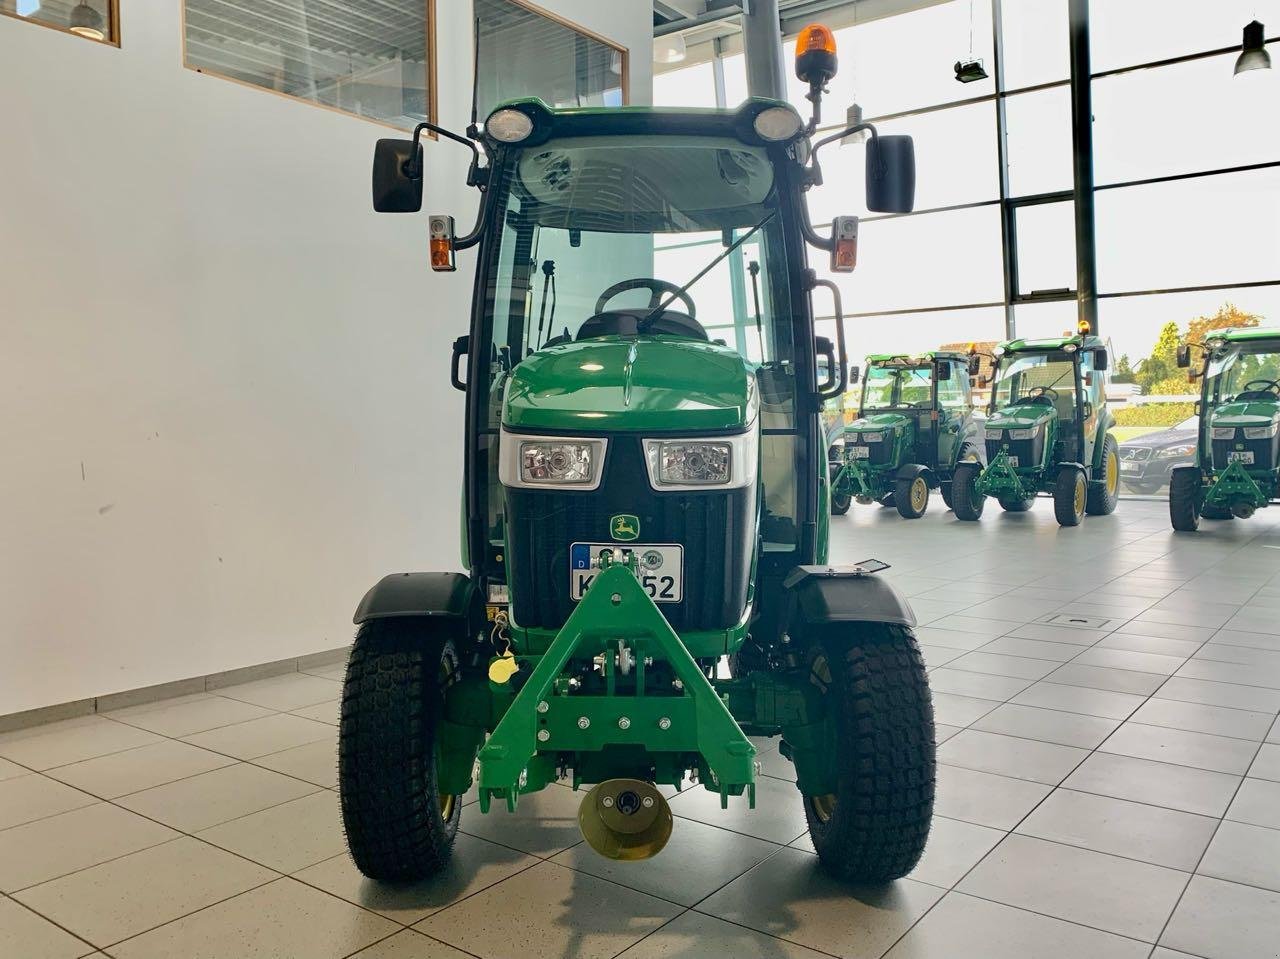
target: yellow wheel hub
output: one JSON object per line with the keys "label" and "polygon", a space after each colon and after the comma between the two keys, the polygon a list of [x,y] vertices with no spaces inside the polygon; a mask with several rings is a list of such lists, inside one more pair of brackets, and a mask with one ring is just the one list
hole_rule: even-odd
{"label": "yellow wheel hub", "polygon": [[1109,452],[1106,458],[1105,477],[1106,483],[1106,487],[1108,494],[1114,494],[1118,486],[1119,471],[1118,456],[1113,452]]}
{"label": "yellow wheel hub", "polygon": [[1077,478],[1073,501],[1074,509],[1077,514],[1083,513],[1086,505],[1087,485],[1082,474],[1077,473]]}
{"label": "yellow wheel hub", "polygon": [[[456,795],[440,792],[437,796],[441,819],[447,822],[451,819],[458,799]],[[454,670],[451,662],[446,658],[441,661],[439,676],[439,681],[442,688],[447,686],[453,675]],[[438,769],[439,764],[438,745],[437,748],[436,764]]]}
{"label": "yellow wheel hub", "polygon": [[912,484],[910,494],[911,504],[914,510],[918,512],[924,508],[927,501],[928,493],[928,488],[925,480],[921,477],[917,477]]}

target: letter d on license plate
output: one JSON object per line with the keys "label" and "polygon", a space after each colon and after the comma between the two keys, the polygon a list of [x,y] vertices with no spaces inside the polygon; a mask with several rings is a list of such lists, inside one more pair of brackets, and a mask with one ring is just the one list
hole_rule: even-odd
{"label": "letter d on license plate", "polygon": [[656,603],[676,603],[682,601],[682,574],[683,546],[676,544],[646,545],[610,543],[573,543],[570,552],[570,598],[575,601],[580,600],[600,571],[595,561],[602,551],[609,552],[615,562],[624,562],[630,553],[636,556],[639,567],[639,583]]}

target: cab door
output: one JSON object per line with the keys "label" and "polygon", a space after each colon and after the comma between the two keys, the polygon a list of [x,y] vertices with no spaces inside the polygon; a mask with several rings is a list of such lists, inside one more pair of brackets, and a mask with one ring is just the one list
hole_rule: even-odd
{"label": "cab door", "polygon": [[935,379],[937,399],[935,409],[938,442],[936,466],[946,469],[953,464],[963,441],[962,428],[970,408],[967,370],[964,365],[953,360],[946,359],[936,361]]}

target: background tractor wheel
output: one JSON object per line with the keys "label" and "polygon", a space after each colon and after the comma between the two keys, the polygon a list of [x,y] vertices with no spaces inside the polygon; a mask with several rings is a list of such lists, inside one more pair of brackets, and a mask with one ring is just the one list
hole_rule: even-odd
{"label": "background tractor wheel", "polygon": [[1089,515],[1109,515],[1114,512],[1118,501],[1120,468],[1118,443],[1109,432],[1105,437],[1102,462],[1102,477],[1097,481],[1089,484],[1086,505],[1086,510]]}
{"label": "background tractor wheel", "polygon": [[913,519],[922,517],[927,510],[930,492],[924,469],[918,466],[906,476],[899,476],[896,480],[896,486],[894,494],[894,504],[902,518]]}
{"label": "background tractor wheel", "polygon": [[949,482],[941,482],[939,485],[939,490],[944,503],[948,510],[953,509],[952,492],[952,484]]}
{"label": "background tractor wheel", "polygon": [[1003,510],[1010,512],[1024,512],[1028,511],[1033,507],[1036,497],[1033,495],[1021,500],[1001,498],[998,501]]}
{"label": "background tractor wheel", "polygon": [[908,874],[919,861],[928,837],[935,792],[935,735],[933,709],[923,661],[911,630],[895,625],[854,623],[825,627],[809,650],[811,680],[824,690],[835,721],[834,757],[837,793],[803,798],[814,849],[826,867],[841,878],[864,882],[886,882]]}
{"label": "background tractor wheel", "polygon": [[1171,474],[1169,492],[1169,503],[1171,524],[1174,530],[1190,532],[1198,529],[1201,513],[1201,507],[1199,502],[1200,490],[1200,480],[1197,469],[1192,468],[1175,468]]}
{"label": "background tractor wheel", "polygon": [[419,618],[409,623],[389,619],[367,622],[357,633],[346,673],[339,732],[339,788],[343,821],[350,853],[359,871],[369,878],[386,881],[413,881],[439,873],[449,861],[460,818],[462,796],[442,795],[437,788],[437,724],[444,701],[444,692],[458,667],[454,644]]}
{"label": "background tractor wheel", "polygon": [[1216,507],[1206,504],[1200,508],[1200,516],[1205,519],[1214,520],[1233,520],[1235,517],[1228,508]]}
{"label": "background tractor wheel", "polygon": [[982,468],[979,463],[963,462],[956,465],[951,486],[951,505],[957,519],[964,521],[976,521],[982,516],[985,499],[976,489],[976,484]]}
{"label": "background tractor wheel", "polygon": [[1067,467],[1059,471],[1053,495],[1055,517],[1062,527],[1072,527],[1080,525],[1085,514],[1087,499],[1087,482],[1083,471],[1075,468]]}
{"label": "background tractor wheel", "polygon": [[895,505],[895,493],[889,493],[879,499],[878,501],[881,506],[887,508],[893,508]]}
{"label": "background tractor wheel", "polygon": [[831,513],[834,515],[843,515],[847,514],[852,504],[852,494],[842,494],[832,493],[831,498]]}

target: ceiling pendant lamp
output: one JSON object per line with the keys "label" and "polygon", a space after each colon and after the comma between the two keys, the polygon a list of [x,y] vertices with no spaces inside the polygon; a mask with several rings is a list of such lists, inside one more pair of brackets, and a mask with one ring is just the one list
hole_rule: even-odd
{"label": "ceiling pendant lamp", "polygon": [[1236,61],[1233,75],[1240,75],[1251,71],[1271,69],[1271,59],[1265,48],[1265,37],[1264,26],[1261,22],[1254,20],[1245,26],[1243,32],[1243,49]]}
{"label": "ceiling pendant lamp", "polygon": [[83,0],[70,13],[68,23],[70,31],[80,36],[100,41],[105,40],[105,24],[103,15]]}

